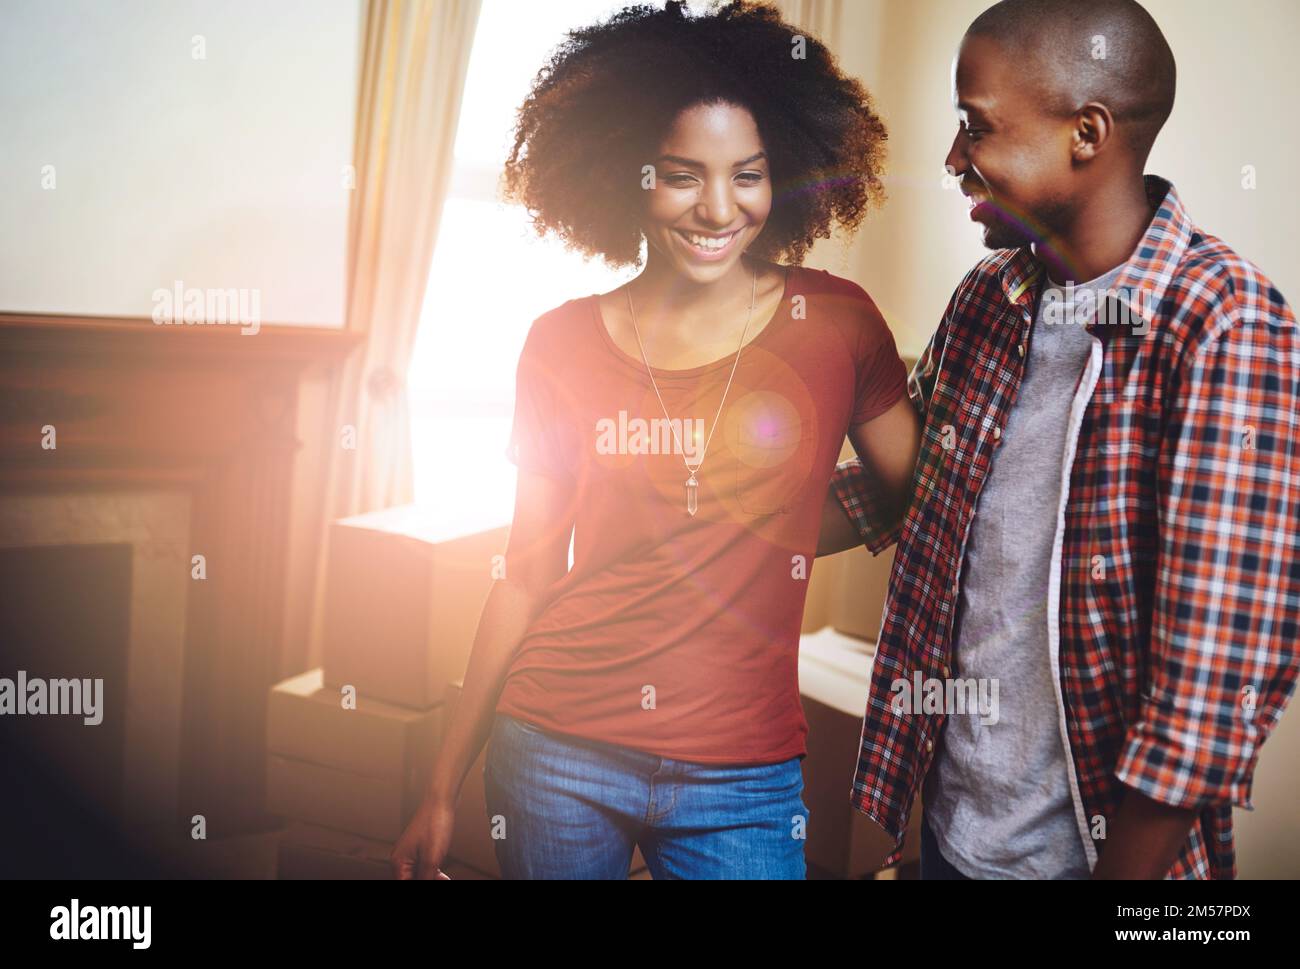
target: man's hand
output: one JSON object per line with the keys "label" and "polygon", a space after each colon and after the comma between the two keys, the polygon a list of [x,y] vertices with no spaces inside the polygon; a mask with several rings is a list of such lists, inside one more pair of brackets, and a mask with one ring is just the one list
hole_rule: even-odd
{"label": "man's hand", "polygon": [[1173,865],[1197,817],[1196,809],[1172,807],[1129,789],[1117,815],[1111,824],[1101,854],[1092,874],[1093,879],[1163,879]]}

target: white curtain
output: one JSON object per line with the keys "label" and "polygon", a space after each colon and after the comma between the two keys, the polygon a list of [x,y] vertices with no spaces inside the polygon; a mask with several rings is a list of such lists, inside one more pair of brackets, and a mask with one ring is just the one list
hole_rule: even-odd
{"label": "white curtain", "polygon": [[312,606],[312,644],[320,643],[329,521],[413,500],[409,407],[405,381],[421,311],[438,227],[453,165],[455,139],[465,80],[482,0],[364,0],[354,155],[355,183],[349,218],[347,329],[364,337],[331,390],[324,429],[328,459]]}

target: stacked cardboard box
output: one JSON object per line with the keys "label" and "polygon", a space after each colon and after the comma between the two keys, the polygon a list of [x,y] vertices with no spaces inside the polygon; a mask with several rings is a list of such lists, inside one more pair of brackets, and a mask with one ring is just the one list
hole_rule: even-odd
{"label": "stacked cardboard box", "polygon": [[832,586],[828,625],[842,633],[873,644],[877,641],[882,621],[889,578],[894,558],[894,548],[889,549],[876,556],[863,546],[832,557],[838,569],[830,583]]}
{"label": "stacked cardboard box", "polygon": [[448,685],[464,675],[481,611],[494,577],[501,576],[508,532],[505,526],[470,533],[408,505],[336,521],[330,530],[323,666],[325,682],[331,686],[352,685],[361,695],[421,711],[441,703]]}
{"label": "stacked cardboard box", "polygon": [[[893,845],[880,827],[852,807],[848,796],[858,756],[862,722],[870,684],[872,665],[893,559],[892,549],[876,557],[863,547],[819,560],[813,574],[830,590],[826,627],[811,632],[806,621],[800,647],[799,675],[803,706],[809,727],[808,751],[803,764],[805,801],[810,811],[806,856],[809,864],[835,877],[854,878],[871,875]],[[907,864],[919,858],[919,807],[913,813],[902,864]]]}
{"label": "stacked cardboard box", "polygon": [[439,707],[415,710],[374,700],[325,685],[319,668],[281,682],[272,689],[268,709],[267,810],[293,821],[281,842],[281,877],[376,877],[375,864],[386,866],[388,853],[419,804],[440,739],[443,713]]}
{"label": "stacked cardboard box", "polygon": [[[290,820],[280,844],[280,878],[391,878],[388,854],[418,807],[457,698],[482,607],[494,578],[500,576],[508,531],[504,526],[473,532],[447,524],[409,505],[335,521],[330,534],[323,667],[291,678],[272,688],[268,716],[267,809]],[[483,754],[469,772],[458,803],[456,829],[446,871],[456,877],[499,877],[483,798]],[[355,696],[355,709],[342,701]]]}
{"label": "stacked cardboard box", "polygon": [[[278,862],[278,878],[284,880],[298,879],[317,880],[384,880],[393,878],[389,858],[390,844],[332,829],[300,822],[291,822],[283,833]],[[453,879],[482,880],[492,877],[454,860],[443,865],[443,871]]]}
{"label": "stacked cardboard box", "polygon": [[[286,680],[271,691],[268,728],[267,809],[290,820],[282,838],[279,876],[287,878],[390,878],[389,852],[420,804],[447,720],[442,701],[449,684],[463,676],[480,612],[507,540],[504,526],[469,533],[408,505],[334,521],[330,530],[323,667]],[[452,861],[447,865],[464,876],[471,870]],[[493,862],[481,878],[496,873]],[[354,708],[343,700],[355,696]]]}

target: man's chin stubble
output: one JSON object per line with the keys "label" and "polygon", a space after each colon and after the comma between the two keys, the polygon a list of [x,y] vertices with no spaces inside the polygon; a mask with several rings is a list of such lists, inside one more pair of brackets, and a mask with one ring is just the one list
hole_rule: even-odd
{"label": "man's chin stubble", "polygon": [[981,235],[981,240],[984,247],[991,250],[1006,249],[1026,249],[1031,247],[1033,242],[1017,232],[1011,231],[1008,227],[997,225],[987,229]]}

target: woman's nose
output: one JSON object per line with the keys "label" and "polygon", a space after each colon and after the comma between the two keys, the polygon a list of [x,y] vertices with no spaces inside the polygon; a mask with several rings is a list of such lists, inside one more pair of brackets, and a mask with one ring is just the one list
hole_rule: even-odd
{"label": "woman's nose", "polygon": [[715,184],[707,188],[700,204],[699,214],[704,221],[711,225],[721,228],[731,225],[734,220],[736,205],[729,183],[719,185]]}

